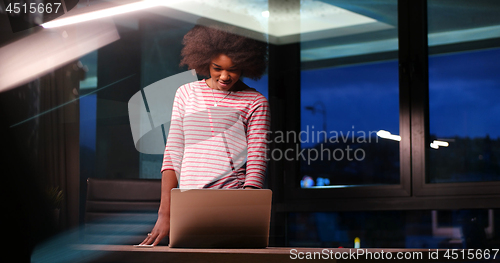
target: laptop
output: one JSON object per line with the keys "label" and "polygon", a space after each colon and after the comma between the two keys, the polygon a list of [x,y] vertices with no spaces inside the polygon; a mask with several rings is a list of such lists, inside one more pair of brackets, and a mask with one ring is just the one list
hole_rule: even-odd
{"label": "laptop", "polygon": [[174,188],[171,192],[171,201],[169,247],[174,248],[263,248],[268,247],[272,192],[268,189],[180,189]]}

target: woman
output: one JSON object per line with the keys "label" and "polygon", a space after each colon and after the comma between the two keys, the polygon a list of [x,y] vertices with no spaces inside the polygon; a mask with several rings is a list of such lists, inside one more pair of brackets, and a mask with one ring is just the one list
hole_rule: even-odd
{"label": "woman", "polygon": [[259,79],[265,71],[267,60],[267,45],[262,42],[231,33],[230,28],[208,27],[197,25],[184,36],[181,65],[186,65],[191,69],[195,69],[198,74],[211,77],[181,86],[175,96],[170,128],[162,166],[162,188],[161,201],[156,224],[141,245],[157,244],[169,233],[170,211],[170,190],[179,184],[179,188],[262,188],[267,163],[265,155],[267,146],[266,136],[270,128],[270,114],[269,105],[265,97],[242,82],[241,77]]}

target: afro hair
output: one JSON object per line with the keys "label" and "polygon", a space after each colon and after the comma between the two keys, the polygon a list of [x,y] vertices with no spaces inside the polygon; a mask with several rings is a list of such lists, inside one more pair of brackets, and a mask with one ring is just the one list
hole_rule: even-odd
{"label": "afro hair", "polygon": [[198,74],[209,77],[210,73],[209,68],[212,60],[221,54],[228,56],[232,61],[242,72],[242,76],[257,80],[264,74],[267,64],[267,43],[233,33],[235,27],[209,26],[197,25],[184,36],[183,43],[184,46],[181,52],[182,59],[180,65],[182,66],[187,65],[189,69],[195,69]]}

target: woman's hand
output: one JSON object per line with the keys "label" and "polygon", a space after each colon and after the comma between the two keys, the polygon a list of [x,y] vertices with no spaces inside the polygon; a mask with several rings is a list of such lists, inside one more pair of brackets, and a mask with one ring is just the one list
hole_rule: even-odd
{"label": "woman's hand", "polygon": [[158,215],[157,221],[154,227],[143,242],[139,245],[151,245],[156,246],[162,239],[169,235],[170,225],[170,205],[171,189],[177,186],[177,178],[175,172],[172,170],[165,170],[162,174],[161,199]]}
{"label": "woman's hand", "polygon": [[161,215],[159,214],[157,221],[154,227],[143,242],[139,244],[142,245],[148,245],[153,244],[151,245],[155,246],[164,238],[169,235],[170,223],[170,216],[168,215]]}

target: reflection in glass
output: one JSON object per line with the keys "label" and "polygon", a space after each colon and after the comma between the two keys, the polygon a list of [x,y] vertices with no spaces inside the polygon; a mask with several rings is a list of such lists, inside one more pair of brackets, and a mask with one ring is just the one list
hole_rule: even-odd
{"label": "reflection in glass", "polygon": [[303,177],[308,176],[309,183],[302,182],[302,187],[340,187],[350,185],[398,184],[400,179],[399,164],[399,142],[388,135],[399,134],[398,71],[396,61],[346,67],[331,68],[302,71],[302,90],[301,96],[302,104],[301,133],[299,138],[305,156],[301,160],[301,172]]}
{"label": "reflection in glass", "polygon": [[495,247],[499,240],[495,226],[498,222],[498,218],[494,217],[497,211],[492,209],[479,209],[475,210],[431,210],[387,211],[343,212],[289,213],[288,218],[287,236],[289,237],[288,246],[293,247],[324,247],[333,248],[338,247],[353,248],[358,237],[360,248],[378,248],[382,247],[399,248],[433,248],[482,249]]}
{"label": "reflection in glass", "polygon": [[[294,155],[300,162],[301,175],[300,184],[302,188],[338,188],[365,185],[400,184],[399,142],[389,135],[399,136],[399,92],[397,54],[398,48],[397,1],[386,1],[382,3],[330,0],[322,2],[332,8],[345,17],[342,23],[330,23],[331,27],[319,38],[313,39],[303,32],[301,38],[301,132],[297,135],[302,151]],[[310,8],[305,4],[301,4],[301,10]],[[305,17],[300,23],[307,23]]]}
{"label": "reflection in glass", "polygon": [[429,174],[427,180],[430,183],[472,182],[483,181],[500,181],[500,118],[500,104],[497,99],[500,95],[500,79],[497,73],[499,67],[496,63],[500,57],[500,49],[494,49],[435,56],[429,57],[430,133],[431,147],[429,151]]}
{"label": "reflection in glass", "polygon": [[[499,1],[458,1],[441,0],[437,1],[428,1],[429,61],[429,104],[430,138],[428,150],[429,172],[426,179],[426,183],[444,183],[467,182],[500,181],[500,104],[497,100],[500,96],[500,78],[498,77],[500,53],[500,45],[491,39],[497,39],[500,31],[500,18],[497,14],[500,7]],[[445,11],[447,16],[441,16]]]}

